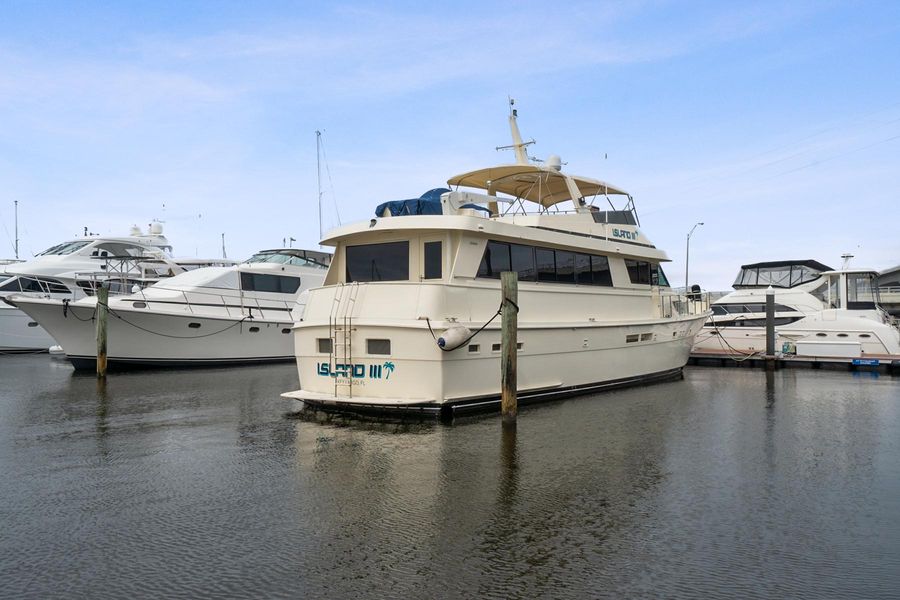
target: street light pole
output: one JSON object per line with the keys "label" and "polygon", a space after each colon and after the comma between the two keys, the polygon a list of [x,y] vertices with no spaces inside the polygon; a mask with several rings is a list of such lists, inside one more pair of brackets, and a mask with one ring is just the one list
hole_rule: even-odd
{"label": "street light pole", "polygon": [[689,294],[689,249],[690,239],[692,234],[697,227],[705,224],[702,222],[697,222],[692,228],[687,235],[686,250],[685,278],[685,294]]}

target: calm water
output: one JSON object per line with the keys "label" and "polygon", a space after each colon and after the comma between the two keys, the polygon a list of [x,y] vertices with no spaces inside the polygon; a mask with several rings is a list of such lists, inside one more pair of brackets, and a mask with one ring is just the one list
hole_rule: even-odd
{"label": "calm water", "polygon": [[522,410],[516,435],[503,435],[496,416],[442,425],[378,425],[318,418],[277,394],[297,387],[292,365],[221,370],[111,374],[104,390],[92,376],[74,376],[68,364],[42,355],[0,358],[0,596],[17,598],[440,597],[532,598],[645,597],[688,598],[900,598],[900,379],[882,375],[787,370],[769,376],[760,370],[689,368],[683,381],[574,399]]}

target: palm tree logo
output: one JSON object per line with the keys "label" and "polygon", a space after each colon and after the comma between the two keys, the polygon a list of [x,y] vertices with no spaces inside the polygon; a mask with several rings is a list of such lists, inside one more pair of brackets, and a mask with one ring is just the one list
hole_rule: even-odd
{"label": "palm tree logo", "polygon": [[385,362],[383,366],[383,367],[387,372],[385,379],[389,379],[390,375],[394,370],[395,366],[393,362]]}

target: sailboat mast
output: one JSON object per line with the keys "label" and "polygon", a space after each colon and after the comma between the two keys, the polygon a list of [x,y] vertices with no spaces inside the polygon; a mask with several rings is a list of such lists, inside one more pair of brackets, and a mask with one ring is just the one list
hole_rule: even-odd
{"label": "sailboat mast", "polygon": [[322,198],[321,175],[321,162],[320,158],[321,132],[316,129],[317,168],[317,177],[318,199],[319,232],[319,240],[321,241],[323,234],[322,209]]}
{"label": "sailboat mast", "polygon": [[16,200],[14,201],[15,225],[15,236],[14,245],[15,255],[15,259],[19,260],[19,248],[18,225],[18,215],[17,211],[18,201]]}

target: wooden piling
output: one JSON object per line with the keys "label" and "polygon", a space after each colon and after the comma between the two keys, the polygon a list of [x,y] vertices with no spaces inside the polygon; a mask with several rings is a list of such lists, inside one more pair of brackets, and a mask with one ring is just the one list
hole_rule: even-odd
{"label": "wooden piling", "polygon": [[765,313],[766,335],[766,366],[767,370],[774,370],[776,366],[775,357],[775,328],[774,324],[775,302],[775,291],[770,285],[766,291],[766,309]]}
{"label": "wooden piling", "polygon": [[97,290],[96,320],[96,330],[97,350],[96,367],[97,377],[101,378],[105,377],[107,369],[107,330],[109,285],[104,281]]}
{"label": "wooden piling", "polygon": [[508,271],[501,272],[502,312],[501,337],[501,408],[503,425],[515,425],[517,417],[517,315],[518,311],[517,296],[517,273]]}

